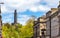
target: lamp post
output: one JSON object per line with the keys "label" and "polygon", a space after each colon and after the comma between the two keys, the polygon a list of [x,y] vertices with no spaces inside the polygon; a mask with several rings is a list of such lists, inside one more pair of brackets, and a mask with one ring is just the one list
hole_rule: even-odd
{"label": "lamp post", "polygon": [[[2,38],[2,20],[1,17],[2,19],[1,12],[1,5],[0,6],[0,38]],[[1,2],[0,4],[5,4],[2,2]]]}

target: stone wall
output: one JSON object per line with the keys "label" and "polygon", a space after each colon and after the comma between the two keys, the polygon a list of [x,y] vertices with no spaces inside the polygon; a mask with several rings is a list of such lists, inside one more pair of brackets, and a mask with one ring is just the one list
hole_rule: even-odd
{"label": "stone wall", "polygon": [[59,16],[55,16],[52,20],[51,18],[51,36],[57,36],[59,33],[59,25],[58,20],[59,22],[58,17]]}

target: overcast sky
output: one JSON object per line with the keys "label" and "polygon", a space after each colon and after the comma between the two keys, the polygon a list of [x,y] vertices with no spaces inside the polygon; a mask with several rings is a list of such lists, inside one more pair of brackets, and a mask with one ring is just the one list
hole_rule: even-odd
{"label": "overcast sky", "polygon": [[4,2],[4,4],[0,6],[2,6],[2,19],[3,23],[12,23],[14,20],[13,16],[14,18],[14,10],[17,9],[18,17],[18,22],[22,24],[26,24],[25,23],[31,16],[32,15],[37,16],[35,17],[39,17],[43,15],[52,8],[57,8],[58,4],[59,4],[59,0],[0,0],[0,2]]}

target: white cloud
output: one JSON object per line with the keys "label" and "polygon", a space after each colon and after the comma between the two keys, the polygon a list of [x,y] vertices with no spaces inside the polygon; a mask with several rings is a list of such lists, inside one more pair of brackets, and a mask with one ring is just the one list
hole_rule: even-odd
{"label": "white cloud", "polygon": [[[32,12],[42,11],[46,12],[47,11],[52,7],[56,7],[57,4],[58,6],[58,1],[60,0],[3,0],[4,4],[5,3],[3,7],[2,6],[2,10],[5,12],[9,12],[8,11],[10,12],[16,9],[20,12],[23,12],[27,10],[34,11]],[[45,6],[40,4],[40,2],[44,2],[43,1],[47,3],[47,5],[45,5]],[[0,0],[0,1],[1,1],[2,0]]]}
{"label": "white cloud", "polygon": [[3,8],[7,8],[6,9],[11,11],[15,9],[16,9],[21,12],[22,10],[22,12],[25,11],[31,7],[36,5],[36,4],[40,2],[40,0],[5,0],[2,2],[6,3],[4,5],[5,7]]}
{"label": "white cloud", "polygon": [[5,6],[2,6],[1,10],[4,14],[4,12],[8,12],[10,10],[7,10]]}
{"label": "white cloud", "polygon": [[57,6],[59,2],[59,0],[42,0],[45,1],[47,4],[47,6],[52,7],[57,7]]}
{"label": "white cloud", "polygon": [[36,12],[41,11],[46,12],[51,9],[47,6],[41,5],[37,6],[35,6],[30,8],[30,11]]}
{"label": "white cloud", "polygon": [[30,18],[28,15],[19,15],[18,19],[18,23],[20,23],[24,25],[25,25],[26,21]]}
{"label": "white cloud", "polygon": [[1,22],[6,23],[12,23],[13,21],[12,17],[13,19],[13,15],[9,14],[11,15],[4,16],[6,15],[2,16],[2,20],[4,21]]}

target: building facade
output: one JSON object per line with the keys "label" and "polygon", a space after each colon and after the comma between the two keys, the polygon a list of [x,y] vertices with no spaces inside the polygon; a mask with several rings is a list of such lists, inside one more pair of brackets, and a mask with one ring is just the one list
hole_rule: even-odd
{"label": "building facade", "polygon": [[[51,8],[51,10],[46,13],[46,16],[43,17],[43,16],[39,18],[40,20],[35,21],[35,23],[34,23],[35,25],[34,25],[34,35],[35,35],[34,37],[38,38],[38,36],[40,36],[40,38],[60,38],[60,1],[59,4],[57,8]],[[44,37],[44,35],[47,35]],[[43,31],[45,31],[45,33]],[[43,30],[46,29],[46,30]],[[45,34],[46,33],[46,34]],[[44,35],[43,34],[44,34]]]}
{"label": "building facade", "polygon": [[[41,38],[42,36],[42,34],[46,34],[46,33],[45,29],[46,31],[46,19],[45,21],[46,17],[44,16],[40,17],[36,20],[38,21],[34,21],[34,38]],[[45,31],[45,32],[44,32],[44,31]]]}
{"label": "building facade", "polygon": [[58,7],[59,8],[51,8],[51,10],[46,13],[47,20],[46,18],[47,21],[46,24],[47,29],[46,27],[46,34],[48,37],[49,38],[60,38],[60,3]]}

